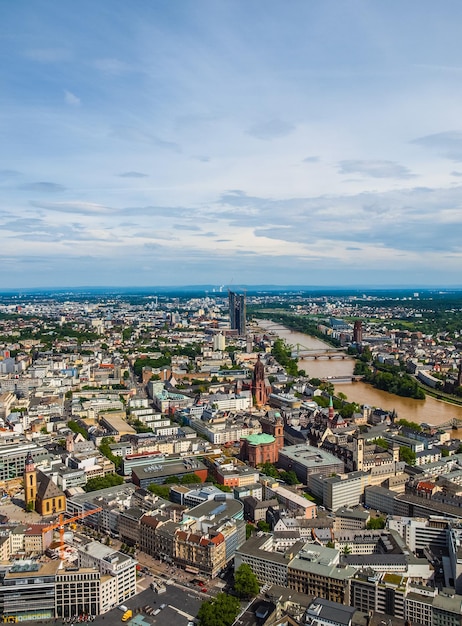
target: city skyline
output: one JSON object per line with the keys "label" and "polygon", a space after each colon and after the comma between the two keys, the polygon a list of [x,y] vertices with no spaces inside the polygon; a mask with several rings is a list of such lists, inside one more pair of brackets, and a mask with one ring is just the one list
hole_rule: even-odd
{"label": "city skyline", "polygon": [[462,218],[462,131],[458,104],[462,63],[458,27],[462,13],[460,3],[353,1],[250,1],[216,2],[212,0],[139,2],[135,7],[119,0],[78,3],[38,0],[32,5],[8,2],[2,8],[2,51],[0,118],[3,151],[0,164],[1,288],[144,285],[253,284],[335,286],[460,286],[459,268],[462,258],[459,235]]}

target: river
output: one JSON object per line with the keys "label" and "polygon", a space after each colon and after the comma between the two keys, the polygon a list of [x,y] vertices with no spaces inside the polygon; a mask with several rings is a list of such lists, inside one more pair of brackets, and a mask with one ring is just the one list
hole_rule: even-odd
{"label": "river", "polygon": [[[438,400],[428,395],[425,400],[418,400],[397,396],[375,388],[369,384],[361,382],[340,383],[335,386],[336,392],[343,392],[350,401],[381,408],[385,410],[396,410],[398,417],[419,423],[426,423],[437,425],[447,422],[454,418],[462,419],[462,406],[452,405]],[[310,378],[323,378],[344,376],[348,377],[352,375],[355,362],[353,358],[347,357],[343,359],[327,359],[299,358],[299,369],[304,369]],[[258,324],[260,328],[273,333],[286,340],[287,344],[294,346],[300,345],[300,352],[304,349],[320,351],[332,350],[332,346],[316,338],[284,327],[269,320],[259,320]],[[462,438],[462,430],[452,432],[452,436]]]}

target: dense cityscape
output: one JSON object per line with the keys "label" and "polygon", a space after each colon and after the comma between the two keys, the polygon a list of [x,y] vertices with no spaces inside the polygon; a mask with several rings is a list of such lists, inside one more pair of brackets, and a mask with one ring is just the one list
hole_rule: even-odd
{"label": "dense cityscape", "polygon": [[[0,551],[0,612],[3,622],[75,623],[79,621],[190,624],[320,625],[417,624],[424,626],[459,626],[462,603],[462,442],[457,438],[462,397],[462,298],[459,292],[412,291],[374,292],[232,289],[210,287],[204,290],[78,291],[7,293],[0,295]],[[347,398],[345,382],[353,388],[377,388],[394,402],[401,396],[415,403],[437,402],[448,410],[449,419],[414,421],[400,411]],[[328,371],[348,366],[350,374],[317,374],[319,366]]]}

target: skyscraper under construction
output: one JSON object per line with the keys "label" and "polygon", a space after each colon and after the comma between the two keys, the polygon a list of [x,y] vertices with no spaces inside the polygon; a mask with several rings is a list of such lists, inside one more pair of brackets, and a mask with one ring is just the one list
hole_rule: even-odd
{"label": "skyscraper under construction", "polygon": [[245,294],[238,294],[232,291],[228,291],[229,301],[230,324],[232,330],[237,330],[239,335],[245,335],[246,331],[246,298]]}

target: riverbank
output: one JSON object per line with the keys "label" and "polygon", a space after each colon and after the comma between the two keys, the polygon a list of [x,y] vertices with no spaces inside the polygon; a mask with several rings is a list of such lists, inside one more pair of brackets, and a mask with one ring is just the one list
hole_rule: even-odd
{"label": "riverbank", "polygon": [[425,393],[431,396],[440,401],[445,402],[448,404],[452,404],[458,406],[462,406],[462,399],[456,397],[434,389],[426,385],[420,381],[418,381],[419,386],[423,389]]}
{"label": "riverbank", "polygon": [[[302,317],[278,312],[264,311],[266,312],[255,312],[255,318],[258,319],[263,319],[268,322],[268,319],[278,325],[281,325],[290,330],[301,333],[308,337],[315,338],[324,343],[330,347],[341,347],[340,341],[325,334],[318,330],[317,323]],[[259,315],[263,316],[260,318]]]}
{"label": "riverbank", "polygon": [[[375,388],[368,384],[361,381],[350,382],[343,382],[337,386],[334,381],[336,394],[343,392],[347,397],[348,401],[389,411],[395,411],[399,417],[419,423],[425,422],[437,426],[450,422],[454,419],[462,419],[462,406],[442,401],[428,394],[425,400],[414,400],[410,398],[397,396]],[[353,373],[354,365],[356,361],[349,356],[344,359],[300,359],[298,363],[299,369],[304,369],[310,378],[351,377]],[[259,328],[261,333],[273,333],[291,345],[299,344],[305,348],[321,352],[330,350],[331,346],[314,337],[297,332],[268,320],[258,320]]]}

